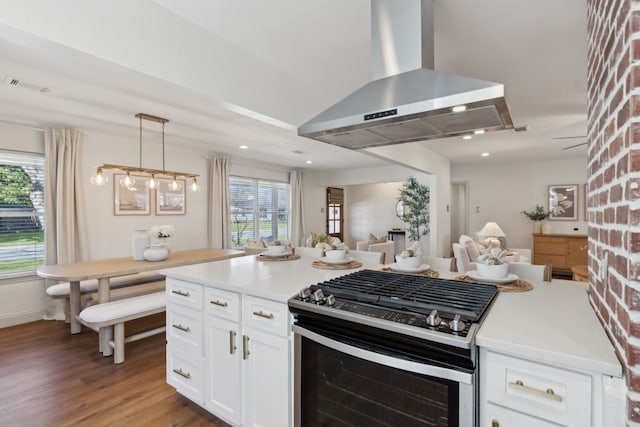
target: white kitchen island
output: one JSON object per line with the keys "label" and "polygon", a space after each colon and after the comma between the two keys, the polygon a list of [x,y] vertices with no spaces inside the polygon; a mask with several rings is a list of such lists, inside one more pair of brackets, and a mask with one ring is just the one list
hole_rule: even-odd
{"label": "white kitchen island", "polygon": [[[608,377],[621,377],[622,369],[612,346],[589,303],[586,289],[580,284],[567,281],[534,283],[534,289],[526,292],[500,292],[476,337],[476,342],[480,347],[480,402],[481,426],[576,426],[613,427],[612,414],[604,411],[604,383]],[[615,409],[619,415],[624,414],[624,407]]]}
{"label": "white kitchen island", "polygon": [[[292,426],[292,352],[291,318],[286,301],[307,286],[357,270],[323,270],[312,267],[313,258],[303,258],[293,261],[258,261],[254,255],[226,260],[161,270],[167,277],[167,381],[182,394],[232,425]],[[500,292],[475,338],[480,348],[480,426],[584,426],[603,427],[603,384],[607,376],[621,377],[621,368],[612,347],[588,302],[585,289],[581,284],[560,281],[536,283],[530,292]],[[442,272],[441,278],[454,278],[458,273]],[[364,266],[375,269],[380,266]]]}

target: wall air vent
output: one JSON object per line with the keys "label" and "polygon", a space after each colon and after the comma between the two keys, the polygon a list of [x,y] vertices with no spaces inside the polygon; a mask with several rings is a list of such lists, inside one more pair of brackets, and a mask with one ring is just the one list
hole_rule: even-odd
{"label": "wall air vent", "polygon": [[50,92],[50,89],[42,85],[24,81],[18,78],[10,76],[6,76],[4,80],[4,84],[15,87],[19,87],[39,92],[44,93]]}

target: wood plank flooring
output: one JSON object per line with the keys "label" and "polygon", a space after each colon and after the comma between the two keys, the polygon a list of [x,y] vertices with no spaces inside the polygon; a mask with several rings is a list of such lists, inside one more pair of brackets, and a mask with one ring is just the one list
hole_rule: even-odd
{"label": "wood plank flooring", "polygon": [[[69,326],[59,321],[39,321],[22,325],[0,329],[0,427],[117,426],[226,426],[228,425],[180,395],[165,380],[165,335],[161,334],[125,345],[126,361],[120,365],[113,365],[113,357],[104,357],[97,351],[98,335],[85,327],[80,335],[69,335]],[[127,323],[127,334],[164,324],[164,312],[154,316]]]}

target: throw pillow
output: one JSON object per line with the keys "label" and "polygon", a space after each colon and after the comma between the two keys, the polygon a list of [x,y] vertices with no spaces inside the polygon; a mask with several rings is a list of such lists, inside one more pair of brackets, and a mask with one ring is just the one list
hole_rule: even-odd
{"label": "throw pillow", "polygon": [[506,250],[507,248],[507,246],[506,237],[498,237],[497,239],[500,241],[501,249]]}
{"label": "throw pillow", "polygon": [[378,237],[371,233],[369,235],[369,239],[368,241],[369,245],[379,243],[383,243],[387,242],[387,236],[382,236],[378,238]]}
{"label": "throw pillow", "polygon": [[466,240],[464,244],[464,247],[467,251],[467,253],[471,261],[472,262],[476,262],[478,257],[481,255],[477,248],[476,244],[477,243],[472,240]]}

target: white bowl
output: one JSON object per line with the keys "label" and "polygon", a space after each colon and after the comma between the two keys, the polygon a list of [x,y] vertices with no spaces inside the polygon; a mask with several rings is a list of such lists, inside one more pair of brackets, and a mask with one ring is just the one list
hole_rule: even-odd
{"label": "white bowl", "polygon": [[284,245],[268,245],[267,248],[267,252],[272,255],[283,254],[286,252],[286,246]]}
{"label": "white bowl", "polygon": [[476,270],[479,275],[483,277],[498,279],[501,279],[507,277],[509,264],[505,263],[497,265],[489,265],[480,263],[476,263]]}
{"label": "white bowl", "polygon": [[411,257],[403,257],[399,255],[395,255],[396,262],[400,267],[409,268],[416,268],[420,266],[421,262],[421,257],[417,256]]}
{"label": "white bowl", "polygon": [[344,259],[346,255],[346,250],[342,249],[336,249],[332,250],[327,250],[325,254],[325,255],[328,260],[335,261]]}

